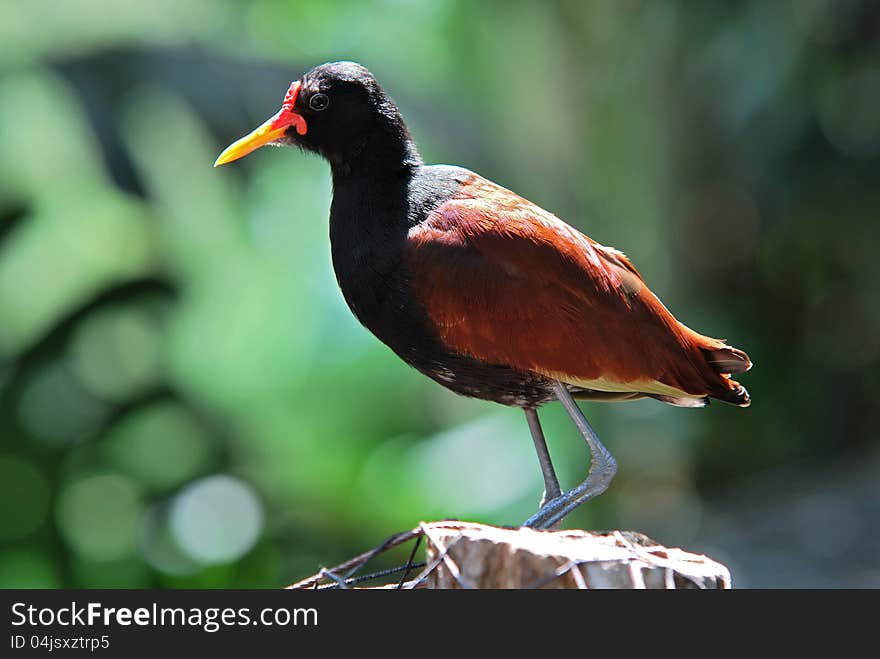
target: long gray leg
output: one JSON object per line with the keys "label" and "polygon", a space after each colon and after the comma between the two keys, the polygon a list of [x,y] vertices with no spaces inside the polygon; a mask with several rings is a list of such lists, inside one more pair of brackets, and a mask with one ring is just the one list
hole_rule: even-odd
{"label": "long gray leg", "polygon": [[617,472],[617,463],[604,446],[575,402],[565,384],[557,381],[554,385],[554,391],[585,440],[591,452],[591,466],[587,479],[578,486],[556,498],[549,501],[533,516],[524,522],[525,526],[542,529],[551,527],[582,504],[606,491]]}
{"label": "long gray leg", "polygon": [[524,411],[535,446],[544,480],[544,494],[540,503],[542,507],[549,501],[555,499],[561,495],[561,489],[551,459],[540,423],[536,409],[532,408],[525,408]]}

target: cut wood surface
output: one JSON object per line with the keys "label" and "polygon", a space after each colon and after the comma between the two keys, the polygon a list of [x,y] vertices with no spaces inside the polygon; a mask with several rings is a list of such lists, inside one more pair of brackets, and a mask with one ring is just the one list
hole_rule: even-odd
{"label": "cut wood surface", "polygon": [[[682,589],[728,589],[732,587],[729,569],[705,556],[663,546],[639,533],[624,531],[593,532],[580,530],[538,531],[528,528],[503,528],[468,522],[441,521],[421,524],[416,528],[390,537],[377,547],[336,567],[322,570],[313,576],[293,584],[290,588],[351,588],[374,579],[391,576],[395,581],[375,588],[476,589]],[[354,576],[367,562],[392,548],[411,541],[416,541],[406,565],[363,576]],[[424,562],[415,562],[417,549],[423,540],[426,544]]]}
{"label": "cut wood surface", "polygon": [[642,589],[649,588],[672,589],[681,588],[726,589],[731,587],[729,569],[707,557],[659,545],[641,534],[629,532],[594,532],[577,530],[555,531],[535,531],[529,528],[507,529],[478,524],[441,522],[423,525],[427,541],[427,562],[438,564],[428,577],[427,588],[561,588],[586,589],[597,588]]}

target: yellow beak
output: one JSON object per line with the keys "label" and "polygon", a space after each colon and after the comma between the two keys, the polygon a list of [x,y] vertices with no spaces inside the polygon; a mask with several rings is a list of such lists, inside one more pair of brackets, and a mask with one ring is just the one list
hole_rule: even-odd
{"label": "yellow beak", "polygon": [[305,119],[293,110],[299,90],[300,82],[293,82],[285,98],[281,109],[273,116],[249,134],[241,138],[230,145],[221,153],[214,163],[215,167],[237,160],[265,145],[270,144],[284,137],[288,129],[293,126],[299,135],[306,135],[307,127]]}

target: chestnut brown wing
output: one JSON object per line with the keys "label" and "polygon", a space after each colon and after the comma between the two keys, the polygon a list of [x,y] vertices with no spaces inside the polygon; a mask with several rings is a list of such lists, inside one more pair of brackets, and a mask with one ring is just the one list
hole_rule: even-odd
{"label": "chestnut brown wing", "polygon": [[645,284],[638,272],[621,252],[600,245],[536,205],[503,188],[475,175],[456,195],[439,206],[408,235],[407,262],[414,290],[447,348],[483,361],[549,376],[586,389],[613,392],[639,392],[660,397],[701,399],[708,395],[739,404],[747,403],[745,390],[707,361],[707,355],[734,353],[748,357],[716,339],[704,337],[678,322]]}

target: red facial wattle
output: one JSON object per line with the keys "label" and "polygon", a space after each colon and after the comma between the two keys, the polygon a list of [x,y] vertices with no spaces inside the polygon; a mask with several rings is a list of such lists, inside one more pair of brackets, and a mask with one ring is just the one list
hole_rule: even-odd
{"label": "red facial wattle", "polygon": [[296,131],[299,135],[305,135],[307,132],[307,125],[304,117],[294,111],[295,105],[300,91],[301,85],[301,81],[294,81],[290,86],[284,98],[281,109],[272,120],[277,123],[279,127],[283,125],[285,128],[291,125],[295,127]]}

